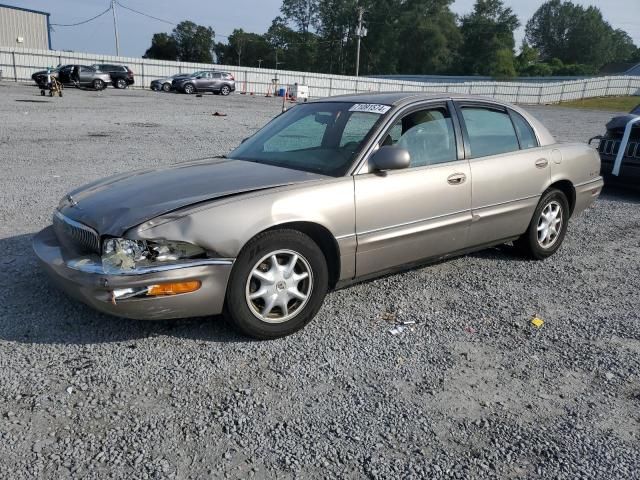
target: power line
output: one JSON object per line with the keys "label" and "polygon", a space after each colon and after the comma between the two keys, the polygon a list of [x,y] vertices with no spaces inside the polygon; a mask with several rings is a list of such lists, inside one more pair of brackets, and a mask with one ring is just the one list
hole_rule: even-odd
{"label": "power line", "polygon": [[173,22],[153,16],[140,11],[134,9],[124,5],[117,0],[116,1],[116,3],[121,7],[125,9],[138,14],[155,20],[161,22],[174,26],[178,25],[177,24]]}
{"label": "power line", "polygon": [[72,27],[82,25],[90,22],[104,15],[110,11],[112,7],[111,8],[111,4],[106,10],[99,14],[86,20],[77,23],[69,24],[62,24],[52,23],[51,26]]}

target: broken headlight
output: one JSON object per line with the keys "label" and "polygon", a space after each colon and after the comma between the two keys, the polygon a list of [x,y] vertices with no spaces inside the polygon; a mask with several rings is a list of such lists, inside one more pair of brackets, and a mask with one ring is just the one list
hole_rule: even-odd
{"label": "broken headlight", "polygon": [[202,248],[185,242],[165,241],[154,241],[132,240],[121,238],[112,238],[104,241],[102,251],[102,262],[105,272],[119,272],[144,267],[148,267],[166,262],[174,262],[203,257],[207,254]]}

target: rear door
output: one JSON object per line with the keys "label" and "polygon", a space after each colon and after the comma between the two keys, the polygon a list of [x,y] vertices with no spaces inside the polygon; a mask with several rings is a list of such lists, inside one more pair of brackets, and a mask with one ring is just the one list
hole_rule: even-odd
{"label": "rear door", "polygon": [[465,151],[470,164],[472,183],[472,221],[469,240],[473,247],[521,235],[526,231],[540,197],[550,181],[550,148],[540,146],[533,130],[523,117],[511,109],[491,103],[467,101],[455,103],[464,135]]}
{"label": "rear door", "polygon": [[210,89],[213,91],[218,91],[221,89],[222,85],[222,74],[219,72],[212,72],[212,78],[211,85]]}
{"label": "rear door", "polygon": [[79,76],[80,78],[79,82],[82,84],[91,84],[95,78],[95,76],[96,70],[90,67],[84,66],[80,66]]}

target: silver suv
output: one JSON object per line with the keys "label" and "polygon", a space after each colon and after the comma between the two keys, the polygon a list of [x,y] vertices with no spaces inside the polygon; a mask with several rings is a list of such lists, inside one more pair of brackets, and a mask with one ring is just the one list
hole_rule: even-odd
{"label": "silver suv", "polygon": [[235,91],[235,79],[233,75],[227,72],[213,71],[199,71],[192,74],[176,77],[172,82],[172,89],[182,93],[191,94],[198,92],[205,92],[209,91],[215,94],[220,94],[226,96]]}

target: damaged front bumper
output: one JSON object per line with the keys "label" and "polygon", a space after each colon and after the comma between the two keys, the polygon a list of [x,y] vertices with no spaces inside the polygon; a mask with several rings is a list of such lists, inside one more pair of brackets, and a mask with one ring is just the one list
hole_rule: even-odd
{"label": "damaged front bumper", "polygon": [[[71,296],[102,312],[117,316],[136,319],[153,320],[218,315],[222,312],[227,285],[233,264],[233,259],[204,259],[172,264],[165,264],[128,271],[121,274],[105,274],[98,255],[77,257],[65,251],[56,237],[53,227],[50,226],[38,233],[33,240],[33,249],[53,282]],[[200,282],[199,288],[189,293],[150,297],[145,295],[151,286],[172,282]]]}

